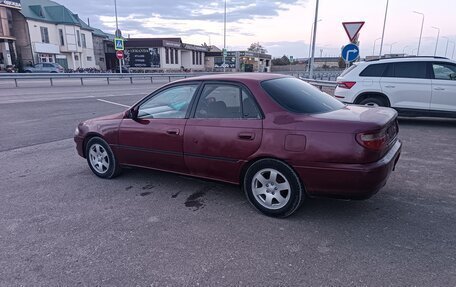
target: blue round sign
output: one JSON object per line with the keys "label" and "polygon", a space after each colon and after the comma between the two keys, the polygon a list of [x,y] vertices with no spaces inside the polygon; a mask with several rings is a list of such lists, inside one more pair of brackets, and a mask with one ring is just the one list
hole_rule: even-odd
{"label": "blue round sign", "polygon": [[347,62],[352,62],[358,59],[360,53],[359,48],[357,45],[353,44],[349,44],[345,46],[342,51],[342,58]]}

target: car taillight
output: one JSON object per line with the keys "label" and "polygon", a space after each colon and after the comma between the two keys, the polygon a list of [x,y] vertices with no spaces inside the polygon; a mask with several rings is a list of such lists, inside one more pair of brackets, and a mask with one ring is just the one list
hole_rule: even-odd
{"label": "car taillight", "polygon": [[399,131],[399,126],[397,120],[395,121],[386,128],[385,128],[380,131],[369,132],[365,132],[357,134],[356,139],[360,145],[368,149],[378,151],[382,150],[386,148],[391,144],[394,143],[397,138]]}
{"label": "car taillight", "polygon": [[346,89],[351,89],[356,83],[357,82],[344,81],[342,82],[338,82],[338,87]]}
{"label": "car taillight", "polygon": [[380,131],[382,132],[370,133],[361,133],[357,135],[357,140],[359,144],[368,149],[372,150],[379,151],[385,148],[388,144],[387,133],[386,135],[385,131]]}

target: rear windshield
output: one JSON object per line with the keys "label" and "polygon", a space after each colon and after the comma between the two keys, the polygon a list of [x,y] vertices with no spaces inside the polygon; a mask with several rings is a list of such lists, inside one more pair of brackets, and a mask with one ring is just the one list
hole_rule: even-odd
{"label": "rear windshield", "polygon": [[354,64],[353,65],[343,71],[340,76],[342,77],[346,75],[356,68],[357,66],[358,65]]}
{"label": "rear windshield", "polygon": [[296,113],[313,114],[329,112],[343,108],[345,105],[336,99],[305,82],[296,78],[281,78],[279,79],[268,80],[261,83],[264,90],[279,104],[284,108],[289,111]]}

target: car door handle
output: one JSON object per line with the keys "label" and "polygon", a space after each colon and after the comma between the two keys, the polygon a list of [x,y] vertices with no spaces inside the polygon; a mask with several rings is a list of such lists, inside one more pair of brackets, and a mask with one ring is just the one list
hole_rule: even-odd
{"label": "car door handle", "polygon": [[438,87],[433,90],[439,91],[443,91],[446,89],[439,87]]}
{"label": "car door handle", "polygon": [[389,86],[385,86],[385,88],[395,88],[395,86],[391,85],[387,85]]}
{"label": "car door handle", "polygon": [[180,134],[180,130],[178,129],[170,129],[166,131],[167,134],[172,135],[178,135]]}
{"label": "car door handle", "polygon": [[242,132],[238,134],[238,138],[244,140],[253,140],[255,138],[255,134],[253,133],[246,132]]}

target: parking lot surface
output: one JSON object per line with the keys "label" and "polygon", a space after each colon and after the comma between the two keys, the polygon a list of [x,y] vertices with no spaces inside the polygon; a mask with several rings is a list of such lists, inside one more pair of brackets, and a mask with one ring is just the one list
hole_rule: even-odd
{"label": "parking lot surface", "polygon": [[455,286],[456,279],[456,120],[400,118],[400,137],[404,144],[401,158],[387,185],[374,197],[365,201],[343,201],[324,199],[308,199],[297,214],[287,219],[273,219],[260,214],[250,207],[239,187],[159,172],[134,169],[124,171],[121,176],[113,180],[99,179],[92,174],[84,159],[77,156],[72,136],[78,122],[90,118],[121,111],[158,87],[159,85],[138,84],[134,85],[0,89],[0,286],[296,286]]}

